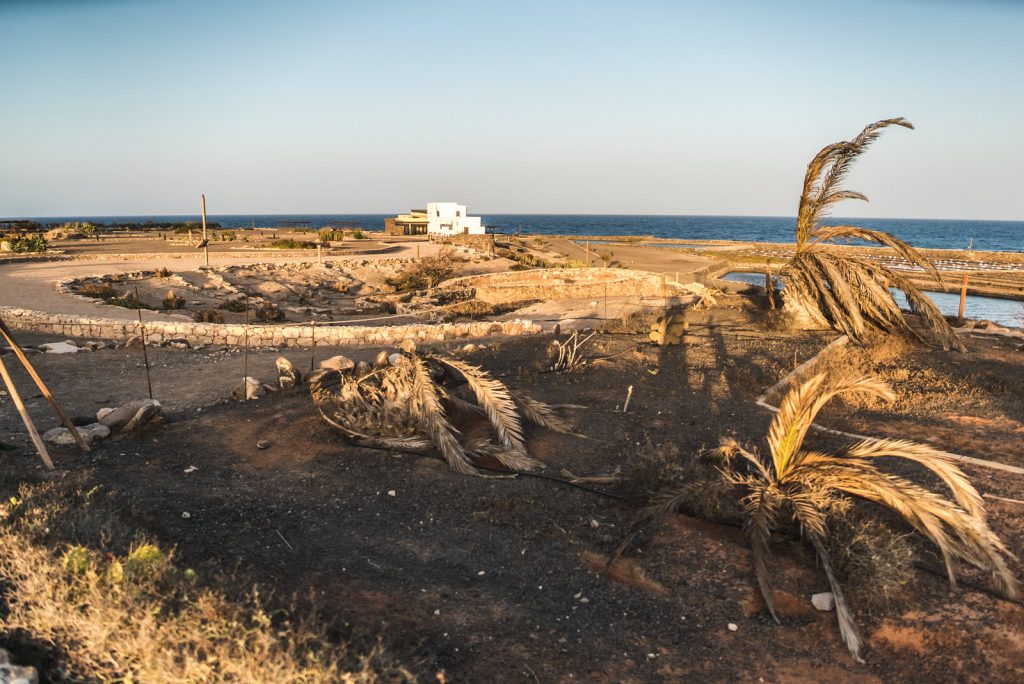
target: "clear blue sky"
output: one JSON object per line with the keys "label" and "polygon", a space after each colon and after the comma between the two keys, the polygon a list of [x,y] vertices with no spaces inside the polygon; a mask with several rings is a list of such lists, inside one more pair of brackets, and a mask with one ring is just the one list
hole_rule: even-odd
{"label": "clear blue sky", "polygon": [[817,149],[882,117],[906,116],[918,130],[891,129],[862,160],[849,184],[871,196],[871,205],[846,204],[839,213],[858,216],[1024,219],[1024,3],[1007,0],[767,1],[645,2],[570,1],[458,2],[336,1],[0,0],[0,216],[193,213],[204,191],[212,213],[270,213],[397,212],[435,200],[457,200],[482,213],[630,213],[792,215],[806,162]]}

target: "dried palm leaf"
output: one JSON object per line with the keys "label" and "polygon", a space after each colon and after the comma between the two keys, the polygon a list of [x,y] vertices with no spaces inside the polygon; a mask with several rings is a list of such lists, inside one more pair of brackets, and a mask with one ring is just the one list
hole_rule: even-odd
{"label": "dried palm leaf", "polygon": [[[892,392],[882,381],[871,377],[851,378],[829,384],[821,373],[793,388],[783,400],[768,432],[769,459],[730,440],[723,440],[719,452],[725,462],[721,470],[727,482],[743,491],[741,502],[747,517],[746,527],[751,543],[756,580],[769,611],[775,616],[771,577],[767,563],[771,536],[784,514],[796,521],[814,546],[835,595],[838,625],[843,639],[852,655],[859,660],[861,642],[848,604],[834,573],[826,548],[829,515],[846,510],[855,498],[888,507],[938,548],[945,562],[950,581],[955,586],[955,562],[961,560],[990,573],[993,584],[1008,596],[1015,597],[1021,589],[1006,561],[1014,556],[987,524],[981,496],[951,458],[925,445],[902,440],[864,439],[837,456],[803,449],[803,441],[822,406],[836,396],[859,393],[891,400]],[[953,495],[953,501],[912,481],[877,469],[875,462],[896,457],[919,464],[939,478]]]}
{"label": "dried palm leaf", "polygon": [[[325,421],[340,432],[347,441],[360,446],[418,453],[438,452],[456,472],[481,475],[476,465],[481,459],[494,459],[510,470],[517,472],[538,469],[544,465],[527,454],[522,419],[559,432],[575,434],[555,410],[571,406],[551,406],[511,391],[502,383],[478,368],[457,360],[434,356],[426,357],[410,354],[399,365],[379,367],[361,376],[335,370],[321,370],[309,377],[311,395]],[[497,440],[472,440],[467,447],[460,440],[460,433],[451,422],[449,410],[463,409],[486,416]],[[446,390],[442,383],[448,369],[463,378],[474,394],[475,404]]]}

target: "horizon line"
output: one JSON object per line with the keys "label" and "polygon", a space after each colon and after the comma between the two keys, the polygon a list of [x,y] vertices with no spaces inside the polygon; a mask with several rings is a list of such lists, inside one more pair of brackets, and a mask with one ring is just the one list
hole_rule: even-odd
{"label": "horizon line", "polygon": [[[488,212],[482,211],[475,214],[484,217],[488,215],[516,216],[611,217],[626,217],[635,218],[646,217],[669,218],[766,218],[795,219],[797,215],[763,214],[686,214],[664,213],[584,213],[562,212],[530,212],[526,213],[506,212]],[[0,221],[28,221],[59,218],[96,219],[109,218],[162,218],[195,216],[201,218],[201,212],[185,212],[180,213],[126,214],[73,214],[75,213],[30,216],[2,217]],[[909,220],[914,221],[987,222],[1024,223],[1023,219],[960,218],[905,216],[872,217],[856,216],[827,217],[825,221],[851,220],[862,221],[882,220],[887,221]],[[275,212],[237,213],[207,213],[207,218],[233,216],[271,217],[320,216],[392,216],[397,214],[390,212]]]}

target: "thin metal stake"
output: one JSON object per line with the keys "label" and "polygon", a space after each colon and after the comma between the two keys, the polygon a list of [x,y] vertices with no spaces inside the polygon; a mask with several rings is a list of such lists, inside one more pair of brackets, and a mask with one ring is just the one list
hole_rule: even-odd
{"label": "thin metal stake", "polygon": [[134,291],[139,322],[139,328],[145,367],[148,391],[150,400],[153,400],[153,395],[147,349],[145,332],[142,314],[141,302],[139,296],[137,286],[135,286]]}
{"label": "thin metal stake", "polygon": [[248,379],[248,349],[249,327],[249,301],[248,292],[245,292],[245,315],[244,338],[243,363],[243,381],[242,385],[243,393],[243,401],[248,401],[247,381]]}
{"label": "thin metal stake", "polygon": [[316,320],[312,319],[311,338],[312,342],[311,346],[310,367],[310,372],[314,372],[313,371],[315,367],[316,333]]}

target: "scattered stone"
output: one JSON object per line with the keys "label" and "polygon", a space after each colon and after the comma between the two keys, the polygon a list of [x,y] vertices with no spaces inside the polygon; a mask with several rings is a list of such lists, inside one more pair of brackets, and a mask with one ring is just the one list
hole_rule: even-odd
{"label": "scattered stone", "polygon": [[182,512],[181,517],[184,519],[190,519],[191,515],[189,512],[185,511],[186,512]]}
{"label": "scattered stone", "polygon": [[370,373],[372,369],[371,365],[368,362],[360,360],[356,365],[355,371],[357,376],[364,376]]}
{"label": "scattered stone", "polygon": [[82,350],[72,341],[68,340],[63,342],[46,343],[38,345],[38,348],[45,353],[59,354],[72,353],[76,353]]}
{"label": "scattered stone", "polygon": [[475,344],[470,343],[465,345],[462,349],[462,351],[469,353],[476,351],[477,347]]}
{"label": "scattered stone", "polygon": [[184,469],[184,473],[188,474],[196,471],[199,469],[195,466],[189,466],[188,468]]}
{"label": "scattered stone", "polygon": [[281,356],[276,359],[275,364],[279,374],[278,382],[281,389],[287,389],[295,387],[301,384],[302,379],[301,374],[295,367],[290,360],[285,357]]}
{"label": "scattered stone", "polygon": [[82,349],[86,349],[90,351],[94,351],[105,348],[108,346],[105,342],[91,340],[83,343],[81,347]]}
{"label": "scattered stone", "polygon": [[388,358],[389,364],[393,366],[399,366],[408,363],[408,359],[403,355],[399,353],[391,353]]}
{"label": "scattered stone", "polygon": [[142,340],[141,336],[137,335],[131,335],[127,340],[124,347],[129,348],[138,347],[142,345]]}
{"label": "scattered stone", "polygon": [[102,408],[97,411],[96,418],[99,423],[108,427],[113,432],[131,432],[141,427],[162,413],[162,405],[156,400],[145,399],[132,401],[115,408]]}
{"label": "scattered stone", "polygon": [[395,497],[396,495],[396,490],[388,490],[387,495],[391,497]]}
{"label": "scattered stone", "polygon": [[10,654],[4,649],[0,647],[0,684],[38,684],[38,674],[34,667],[28,666],[19,666],[11,663]]}
{"label": "scattered stone", "polygon": [[353,360],[343,355],[338,355],[325,360],[321,362],[320,366],[322,369],[335,370],[344,373],[353,370],[356,364]]}
{"label": "scattered stone", "polygon": [[187,350],[191,348],[191,346],[187,340],[183,338],[175,338],[166,341],[165,345],[170,348],[182,350]]}
{"label": "scattered stone", "polygon": [[251,376],[247,376],[243,383],[239,383],[231,392],[231,396],[239,401],[257,399],[265,395],[265,389],[263,384]]}
{"label": "scattered stone", "polygon": [[727,628],[728,626],[728,630],[734,632],[738,631],[738,627],[739,626],[734,623],[728,623]]}
{"label": "scattered stone", "polygon": [[271,443],[267,440],[259,440],[256,445],[258,449],[266,449],[270,447]]}
{"label": "scattered stone", "polygon": [[416,351],[416,344],[413,340],[409,339],[404,339],[400,345],[400,349],[404,352],[410,354]]}
{"label": "scattered stone", "polygon": [[381,367],[389,365],[389,353],[385,350],[381,350],[376,356],[374,362],[374,366]]}
{"label": "scattered stone", "polygon": [[[59,446],[69,446],[77,444],[69,428],[63,427],[56,427],[46,432],[42,435],[42,439],[51,444]],[[83,440],[87,445],[91,445],[95,440],[107,437],[111,434],[110,429],[106,426],[99,423],[94,423],[89,425],[76,428]]]}
{"label": "scattered stone", "polygon": [[831,611],[835,609],[835,598],[833,592],[824,592],[813,594],[811,598],[812,603],[817,610],[822,611]]}

